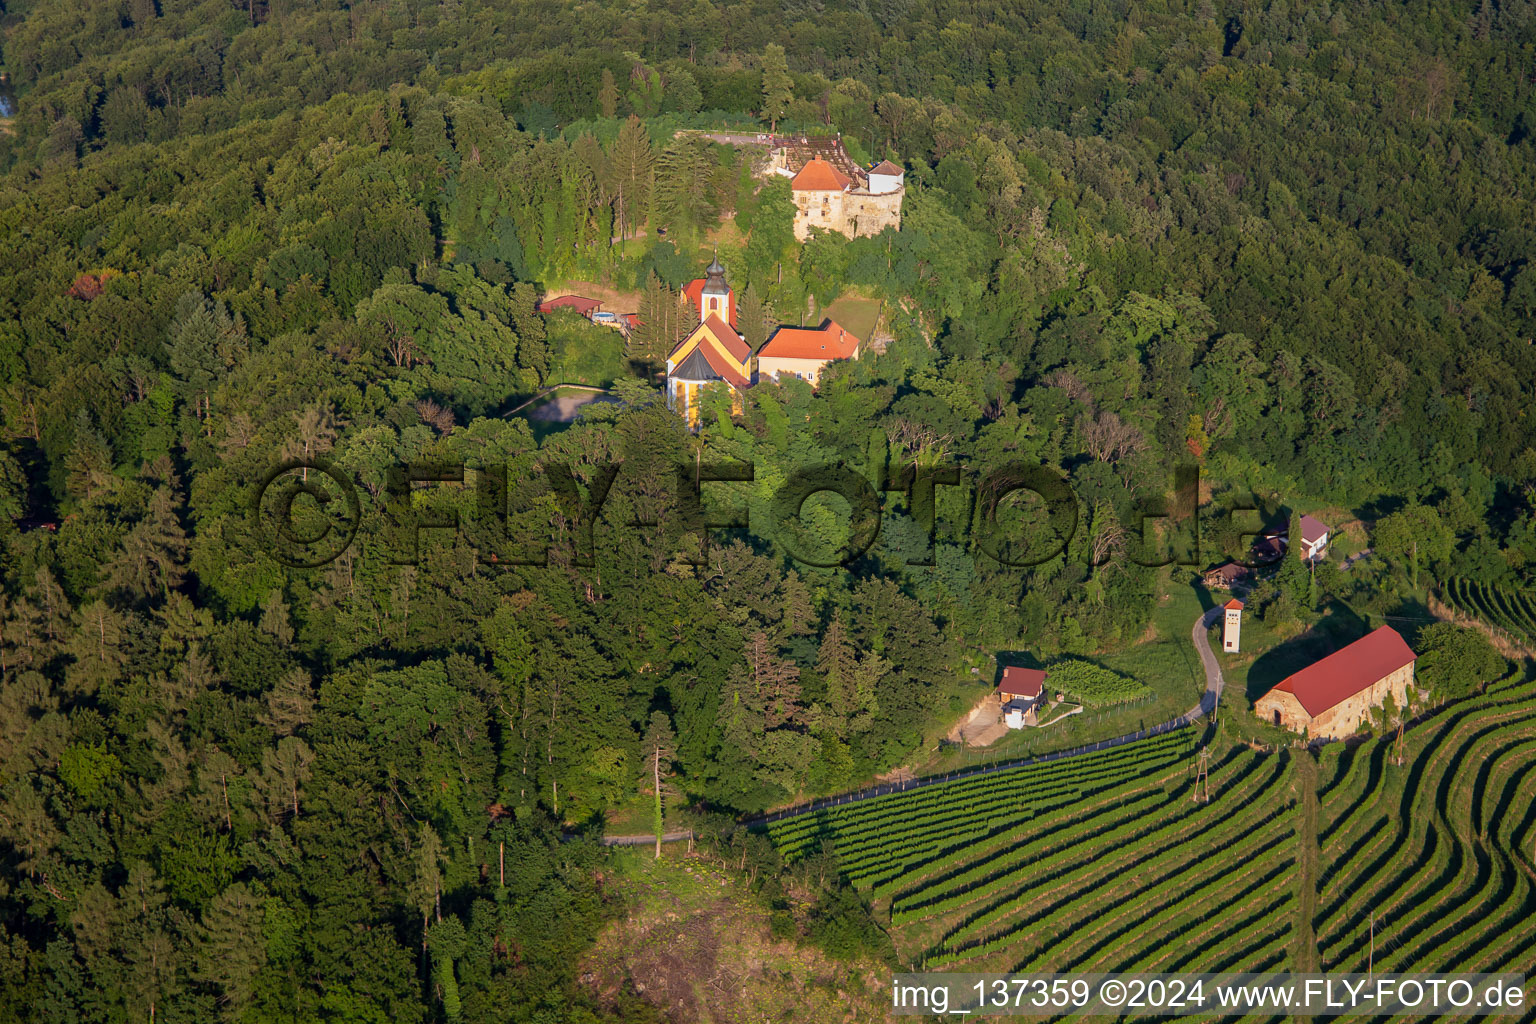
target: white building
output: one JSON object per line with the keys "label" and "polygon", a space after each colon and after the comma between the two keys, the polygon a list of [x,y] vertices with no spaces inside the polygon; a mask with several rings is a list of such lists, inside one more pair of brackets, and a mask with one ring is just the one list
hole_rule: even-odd
{"label": "white building", "polygon": [[1240,637],[1241,615],[1245,603],[1234,597],[1224,605],[1223,652],[1228,653],[1239,653]]}
{"label": "white building", "polygon": [[1309,515],[1302,515],[1299,522],[1301,542],[1297,549],[1302,559],[1309,562],[1319,561],[1325,555],[1329,538],[1329,527]]}

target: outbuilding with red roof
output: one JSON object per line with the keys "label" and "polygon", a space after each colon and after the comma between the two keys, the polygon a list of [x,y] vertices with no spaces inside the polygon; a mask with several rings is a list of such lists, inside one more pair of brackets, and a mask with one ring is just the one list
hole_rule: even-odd
{"label": "outbuilding with red roof", "polygon": [[816,385],[826,365],[834,360],[858,358],[861,340],[829,317],[817,328],[779,327],[759,349],[757,367],[760,379],[796,377]]}
{"label": "outbuilding with red roof", "polygon": [[602,302],[597,299],[576,295],[563,295],[558,297],[547,299],[537,304],[536,312],[543,314],[551,313],[561,309],[571,309],[583,316],[590,319],[593,314],[601,308]]}
{"label": "outbuilding with red roof", "polygon": [[1354,734],[1373,709],[1383,706],[1389,695],[1400,709],[1406,704],[1416,656],[1401,635],[1389,626],[1382,626],[1364,637],[1282,680],[1255,702],[1255,713],[1265,720],[1313,738],[1340,739]]}

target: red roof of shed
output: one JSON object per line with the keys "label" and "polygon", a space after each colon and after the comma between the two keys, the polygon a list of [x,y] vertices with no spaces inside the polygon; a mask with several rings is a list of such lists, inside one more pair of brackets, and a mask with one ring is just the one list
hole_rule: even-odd
{"label": "red roof of shed", "polygon": [[1047,676],[1045,670],[1031,669],[1011,666],[1004,669],[998,688],[999,694],[1020,696],[1030,698],[1038,697],[1043,689],[1043,683]]}
{"label": "red roof of shed", "polygon": [[1226,609],[1233,609],[1240,610],[1245,607],[1243,602],[1237,598],[1233,598],[1222,606]]}
{"label": "red roof of shed", "polygon": [[536,311],[542,313],[561,308],[570,308],[586,316],[593,311],[601,307],[601,300],[575,295],[564,295],[551,299],[547,299],[539,303]]}
{"label": "red roof of shed", "polygon": [[1282,680],[1274,690],[1293,694],[1310,716],[1315,717],[1395,671],[1415,661],[1417,657],[1398,633],[1389,626],[1382,626],[1359,640]]}

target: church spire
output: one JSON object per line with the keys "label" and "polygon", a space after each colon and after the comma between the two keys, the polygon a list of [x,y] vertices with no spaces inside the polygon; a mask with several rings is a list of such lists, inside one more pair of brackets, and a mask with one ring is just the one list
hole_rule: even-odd
{"label": "church spire", "polygon": [[727,294],[730,290],[725,281],[725,269],[718,259],[718,251],[716,250],[712,263],[707,267],[705,284],[703,290],[704,294]]}

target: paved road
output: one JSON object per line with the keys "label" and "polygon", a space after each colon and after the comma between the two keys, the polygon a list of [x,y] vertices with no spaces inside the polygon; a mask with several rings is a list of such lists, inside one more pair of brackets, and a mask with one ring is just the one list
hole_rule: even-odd
{"label": "paved road", "polygon": [[1197,619],[1192,628],[1191,639],[1200,657],[1206,677],[1206,687],[1199,706],[1185,714],[1190,721],[1214,710],[1224,687],[1224,678],[1216,658],[1209,644],[1208,629],[1221,620],[1223,609],[1218,606],[1208,610]]}
{"label": "paved road", "polygon": [[[656,840],[654,833],[635,835],[604,835],[600,841],[603,845],[614,846],[641,846],[654,844]],[[664,832],[661,842],[666,843],[684,841],[690,838],[691,831]]]}
{"label": "paved road", "polygon": [[1048,753],[1017,761],[997,764],[916,779],[903,783],[890,783],[781,810],[748,820],[754,822],[769,823],[832,807],[885,795],[982,775],[1008,771],[1100,751],[1165,733],[1188,725],[1212,711],[1217,705],[1225,680],[1209,644],[1206,630],[1221,619],[1222,610],[1219,606],[1207,610],[1195,620],[1191,634],[1206,676],[1206,687],[1199,704],[1170,720],[1135,732],[1101,740],[1084,746]]}

